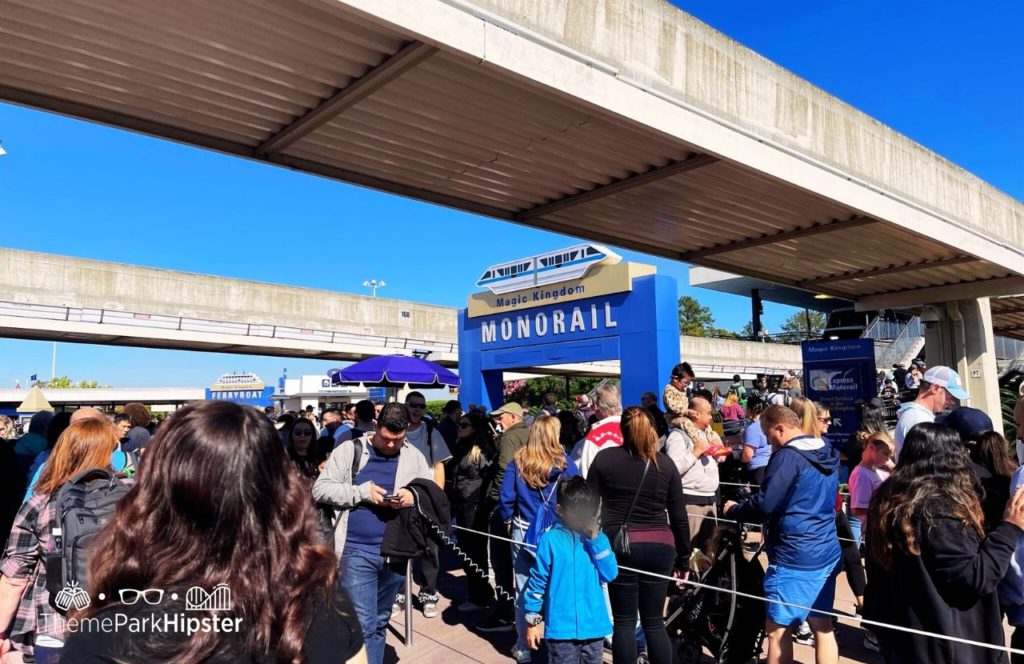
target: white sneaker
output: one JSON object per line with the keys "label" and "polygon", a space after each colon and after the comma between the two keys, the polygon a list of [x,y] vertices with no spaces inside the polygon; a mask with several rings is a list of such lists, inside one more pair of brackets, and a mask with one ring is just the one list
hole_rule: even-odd
{"label": "white sneaker", "polygon": [[513,650],[512,655],[515,660],[517,664],[531,664],[532,660],[532,654],[528,651]]}

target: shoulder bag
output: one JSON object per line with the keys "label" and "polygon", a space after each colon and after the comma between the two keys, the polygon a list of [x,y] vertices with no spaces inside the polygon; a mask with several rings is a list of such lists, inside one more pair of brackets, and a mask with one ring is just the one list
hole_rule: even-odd
{"label": "shoulder bag", "polygon": [[628,523],[637,501],[651,463],[652,462],[648,459],[645,464],[642,476],[631,504],[627,512],[623,522],[615,534],[612,541],[612,547],[615,553],[620,556],[628,556],[630,553],[630,545],[628,531]]}

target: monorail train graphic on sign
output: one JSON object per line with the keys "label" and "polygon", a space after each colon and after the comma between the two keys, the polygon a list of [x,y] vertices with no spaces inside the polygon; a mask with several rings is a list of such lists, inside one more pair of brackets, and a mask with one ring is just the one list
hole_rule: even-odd
{"label": "monorail train graphic on sign", "polygon": [[488,268],[477,282],[477,286],[489,289],[492,293],[499,294],[581,278],[595,265],[616,263],[622,260],[620,256],[604,246],[596,244],[582,244],[567,248],[495,265]]}

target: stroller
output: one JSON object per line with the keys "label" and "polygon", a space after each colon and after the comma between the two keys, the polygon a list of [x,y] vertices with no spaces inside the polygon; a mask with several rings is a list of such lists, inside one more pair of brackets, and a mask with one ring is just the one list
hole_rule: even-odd
{"label": "stroller", "polygon": [[[666,624],[675,654],[675,664],[700,664],[705,646],[709,649],[717,664],[745,664],[758,659],[764,637],[765,605],[762,601],[701,587],[685,586],[679,595],[670,598]],[[694,543],[710,561],[710,566],[692,579],[704,585],[763,597],[764,571],[758,559],[760,548],[749,561],[745,556],[743,549],[747,529],[731,524],[718,524],[708,521]]]}

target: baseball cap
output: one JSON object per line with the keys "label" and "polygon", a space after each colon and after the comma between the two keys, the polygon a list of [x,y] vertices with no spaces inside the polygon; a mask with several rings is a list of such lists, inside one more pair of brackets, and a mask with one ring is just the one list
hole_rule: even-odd
{"label": "baseball cap", "polygon": [[953,397],[959,400],[966,400],[970,399],[970,395],[964,390],[962,382],[958,373],[949,367],[941,366],[934,366],[926,371],[923,377],[924,382],[943,387],[948,390]]}
{"label": "baseball cap", "polygon": [[956,429],[963,443],[975,440],[981,433],[994,430],[991,418],[984,412],[978,409],[969,407],[961,407],[954,410],[943,420],[942,424]]}
{"label": "baseball cap", "polygon": [[524,412],[520,404],[513,402],[509,402],[489,414],[493,417],[505,413],[517,416],[523,418]]}

